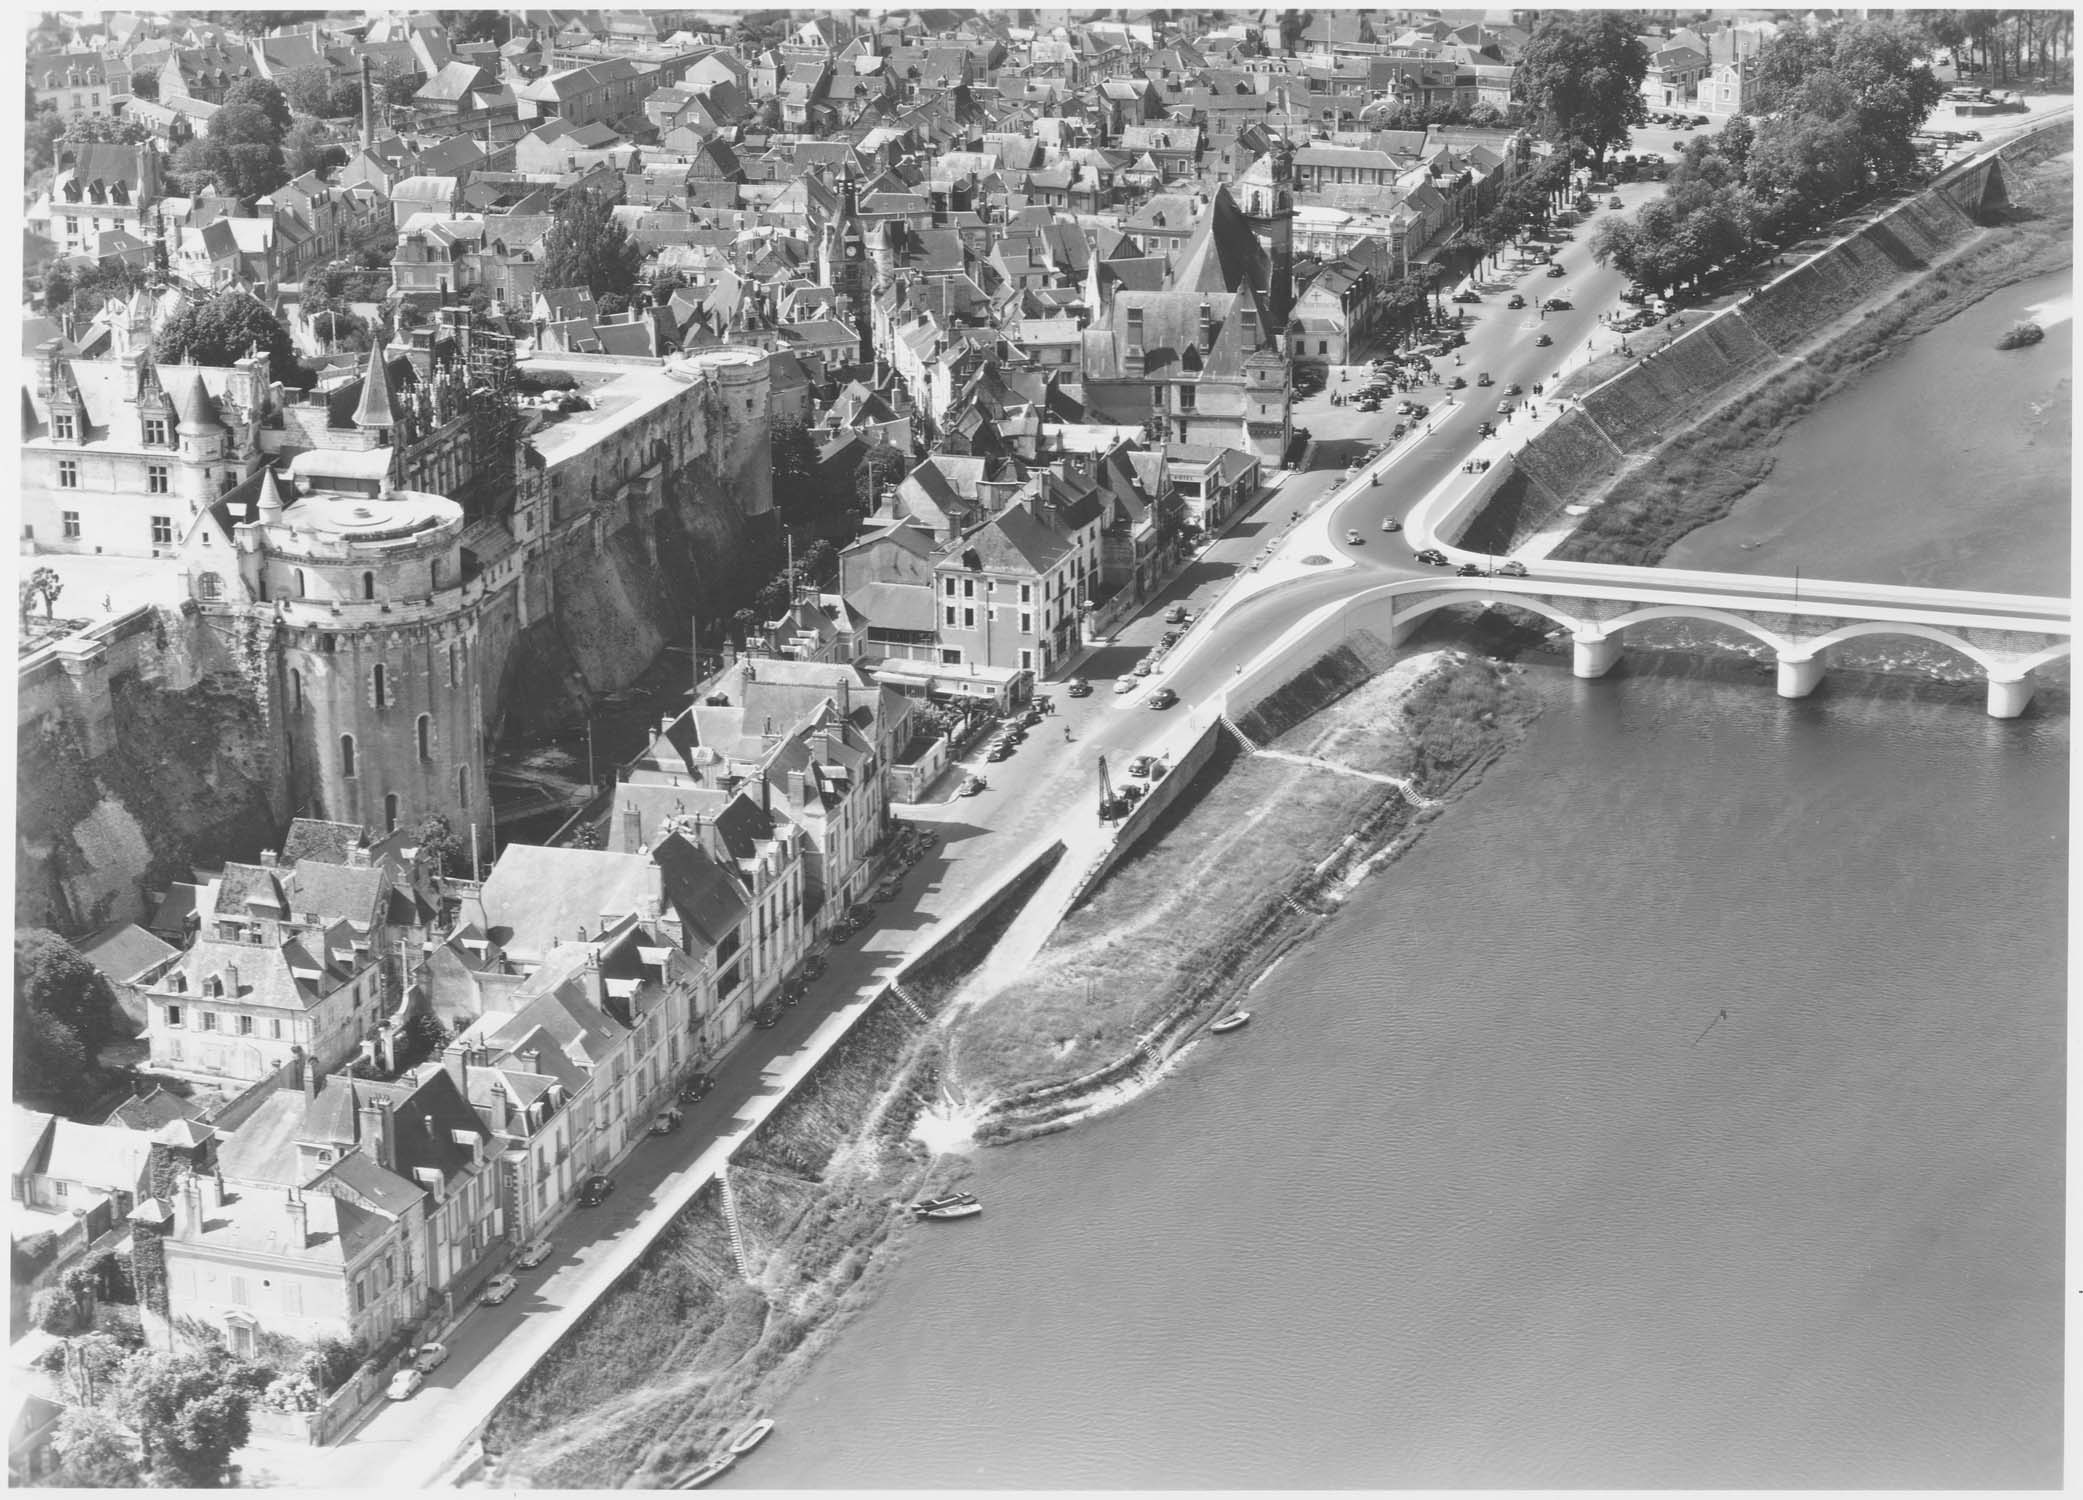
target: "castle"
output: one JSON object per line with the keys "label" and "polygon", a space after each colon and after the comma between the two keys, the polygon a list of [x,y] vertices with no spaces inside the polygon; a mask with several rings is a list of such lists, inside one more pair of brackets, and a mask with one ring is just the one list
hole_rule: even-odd
{"label": "castle", "polygon": [[[68,444],[108,469],[80,499],[80,530],[119,545],[113,517],[127,506],[157,506],[150,530],[126,523],[122,550],[171,558],[186,586],[181,610],[136,611],[24,659],[20,714],[25,808],[41,783],[55,794],[18,823],[19,919],[77,928],[139,913],[146,886],[184,871],[190,842],[263,844],[294,816],[408,831],[435,813],[487,853],[493,837],[487,749],[508,716],[569,693],[608,691],[631,681],[731,577],[755,533],[773,525],[768,355],[732,345],[672,361],[546,356],[527,364],[577,381],[588,409],[554,418],[526,410],[511,394],[513,363],[459,311],[397,353],[372,352],[358,381],[302,396],[267,383],[260,355],[224,372],[153,364],[141,351],[92,362],[41,349],[27,395],[27,505],[39,516],[65,481]],[[167,712],[190,714],[209,737],[186,766],[155,769],[185,749],[139,721]],[[165,444],[169,478],[138,486],[115,464],[155,464],[153,443]],[[162,805],[160,786],[187,785],[191,794]]]}

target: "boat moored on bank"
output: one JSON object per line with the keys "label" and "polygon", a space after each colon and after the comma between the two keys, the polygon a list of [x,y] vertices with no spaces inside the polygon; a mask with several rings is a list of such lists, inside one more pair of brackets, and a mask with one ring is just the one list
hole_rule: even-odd
{"label": "boat moored on bank", "polygon": [[728,1452],[733,1458],[741,1457],[753,1450],[771,1434],[776,1425],[775,1418],[761,1416],[752,1421],[730,1444]]}
{"label": "boat moored on bank", "polygon": [[1249,1023],[1252,1015],[1247,1011],[1233,1011],[1212,1023],[1209,1029],[1214,1034],[1225,1034],[1240,1029]]}
{"label": "boat moored on bank", "polygon": [[675,1487],[679,1489],[688,1490],[704,1487],[727,1472],[736,1463],[736,1453],[725,1452],[683,1478]]}

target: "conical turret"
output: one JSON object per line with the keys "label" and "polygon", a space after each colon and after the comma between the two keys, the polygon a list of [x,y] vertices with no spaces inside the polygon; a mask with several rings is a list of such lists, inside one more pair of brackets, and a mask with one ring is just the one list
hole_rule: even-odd
{"label": "conical turret", "polygon": [[387,371],[385,366],[380,339],[371,347],[360,402],[352,420],[364,430],[387,433],[395,424]]}

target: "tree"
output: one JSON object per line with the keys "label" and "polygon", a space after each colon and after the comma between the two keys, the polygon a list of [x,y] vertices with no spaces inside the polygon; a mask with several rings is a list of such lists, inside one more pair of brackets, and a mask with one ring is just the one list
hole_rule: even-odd
{"label": "tree", "polygon": [[79,113],[70,117],[64,138],[67,144],[99,143],[138,144],[153,138],[150,129],[141,121],[126,118]]}
{"label": "tree", "polygon": [[47,313],[55,311],[71,300],[76,286],[71,272],[63,264],[51,268],[45,275],[43,281],[43,304]]}
{"label": "tree", "polygon": [[149,72],[139,72],[132,75],[130,86],[133,97],[141,99],[156,101],[159,97],[159,79],[157,74]]}
{"label": "tree", "polygon": [[36,1291],[30,1299],[29,1316],[31,1323],[39,1330],[47,1334],[63,1337],[78,1332],[81,1326],[78,1302],[71,1293],[59,1287],[51,1287]]}
{"label": "tree", "polygon": [[15,1007],[14,1034],[14,1086],[17,1099],[33,1099],[61,1113],[73,1113],[90,1106],[97,1091],[98,1072],[75,1033],[56,1019],[19,1005]]}
{"label": "tree", "polygon": [[469,847],[444,814],[432,813],[422,820],[414,836],[420,862],[437,873],[459,874],[468,869]]}
{"label": "tree", "polygon": [[26,124],[25,146],[28,161],[39,170],[55,167],[58,144],[64,139],[68,127],[64,116],[54,108],[38,111]]}
{"label": "tree", "polygon": [[789,422],[776,427],[771,433],[771,459],[774,491],[785,518],[803,523],[814,508],[819,465],[817,447],[801,423]]}
{"label": "tree", "polygon": [[297,114],[320,118],[346,118],[358,115],[361,105],[359,73],[342,76],[323,64],[291,71],[285,79],[283,92],[288,103]]}
{"label": "tree", "polygon": [[451,43],[474,42],[503,43],[510,39],[511,26],[501,12],[490,10],[463,10],[459,11],[436,11],[435,15],[446,31]]}
{"label": "tree", "polygon": [[248,205],[273,191],[289,179],[283,161],[283,141],[291,125],[291,113],[278,87],[264,80],[248,79],[234,86],[209,122],[205,135],[184,145],[174,157],[174,170],[193,189],[208,181]]}
{"label": "tree", "polygon": [[553,226],[546,239],[535,283],[544,290],[585,286],[597,297],[613,291],[626,297],[635,289],[642,258],[641,248],[629,242],[625,229],[611,214],[612,203],[605,195],[589,190],[566,190],[552,201]]}
{"label": "tree", "polygon": [[228,1355],[218,1352],[202,1355],[146,1352],[133,1356],[124,1366],[118,1390],[118,1414],[141,1435],[149,1468],[155,1480],[178,1487],[211,1488],[223,1486],[230,1454],[246,1442],[250,1434],[249,1393]]}
{"label": "tree", "polygon": [[[262,143],[279,143],[293,125],[293,113],[279,86],[271,81],[255,77],[241,80],[227,89],[217,114],[210,118],[214,128],[227,111],[239,111],[234,120],[232,138]],[[258,113],[258,121],[246,116],[244,112],[249,109]]]}
{"label": "tree", "polygon": [[[41,566],[34,570],[28,581],[28,590],[34,596],[40,598],[44,606],[47,619],[53,618],[55,602],[62,594],[64,586],[60,575],[51,567]],[[17,966],[20,973],[20,959],[18,954]]]}
{"label": "tree", "polygon": [[135,1440],[110,1416],[93,1408],[68,1407],[52,1439],[61,1464],[50,1482],[61,1487],[87,1489],[142,1487],[143,1482]]}
{"label": "tree", "polygon": [[1640,89],[1648,67],[1648,54],[1624,14],[1607,11],[1570,11],[1550,13],[1540,22],[1524,48],[1519,67],[1520,88],[1536,128],[1550,141],[1565,150],[1582,146],[1600,166],[1608,152],[1627,145],[1632,127],[1646,122],[1647,108]]}
{"label": "tree", "polygon": [[346,150],[340,145],[326,141],[309,125],[299,124],[284,139],[282,150],[283,171],[292,179],[308,172],[323,173],[345,165],[349,159]]}
{"label": "tree", "polygon": [[272,378],[294,385],[309,385],[309,377],[299,370],[295,349],[285,329],[268,308],[246,292],[227,290],[200,304],[187,304],[165,322],[155,339],[155,356],[167,363],[187,363],[221,367],[231,365],[256,346],[268,353]]}
{"label": "tree", "polygon": [[378,98],[387,105],[409,105],[424,82],[423,74],[397,63],[386,63],[371,70]]}

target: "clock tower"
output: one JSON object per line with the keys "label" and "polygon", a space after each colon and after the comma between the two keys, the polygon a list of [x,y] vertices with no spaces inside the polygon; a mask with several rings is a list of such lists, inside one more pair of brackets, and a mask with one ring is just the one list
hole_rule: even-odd
{"label": "clock tower", "polygon": [[874,271],[868,255],[867,237],[859,217],[856,187],[850,172],[841,179],[839,209],[824,230],[821,260],[826,283],[835,290],[859,333],[859,359],[863,365],[873,362],[870,293]]}

